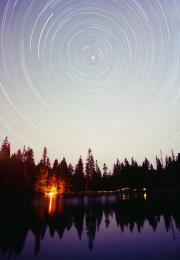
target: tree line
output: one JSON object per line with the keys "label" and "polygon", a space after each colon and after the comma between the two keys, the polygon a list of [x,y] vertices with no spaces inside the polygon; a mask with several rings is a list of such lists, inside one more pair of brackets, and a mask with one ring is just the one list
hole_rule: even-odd
{"label": "tree line", "polygon": [[11,193],[18,194],[30,194],[57,191],[58,193],[69,192],[100,191],[114,191],[126,187],[130,188],[165,189],[179,189],[180,185],[180,152],[176,156],[172,150],[171,156],[166,156],[165,160],[156,156],[156,164],[154,167],[146,157],[141,165],[133,158],[129,161],[125,158],[124,162],[117,159],[110,172],[105,162],[101,170],[97,161],[94,157],[91,149],[88,150],[86,161],[84,163],[81,155],[75,167],[64,158],[60,162],[56,158],[51,165],[47,152],[47,148],[44,146],[42,157],[39,163],[35,164],[33,149],[31,147],[20,149],[15,153],[11,154],[10,143],[7,137],[3,140],[0,150],[0,193],[3,194]]}

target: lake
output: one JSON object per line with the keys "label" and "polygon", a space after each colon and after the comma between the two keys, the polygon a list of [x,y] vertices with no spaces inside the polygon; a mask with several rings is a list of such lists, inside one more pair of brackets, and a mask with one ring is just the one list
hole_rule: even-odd
{"label": "lake", "polygon": [[129,198],[126,196],[114,195],[102,196],[82,196],[66,197],[60,196],[56,197],[50,196],[39,197],[31,199],[1,199],[0,226],[0,259],[87,259],[180,259],[180,200],[173,198],[149,198],[145,196],[138,198]]}

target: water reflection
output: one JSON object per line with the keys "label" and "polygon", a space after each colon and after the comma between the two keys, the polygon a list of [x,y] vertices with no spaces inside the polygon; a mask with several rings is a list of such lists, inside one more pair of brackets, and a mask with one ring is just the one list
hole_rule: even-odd
{"label": "water reflection", "polygon": [[121,235],[127,230],[133,233],[135,229],[141,234],[146,222],[155,232],[160,223],[164,226],[167,232],[171,231],[173,240],[176,240],[175,230],[180,230],[180,213],[179,208],[180,204],[178,200],[173,199],[169,200],[165,199],[164,200],[150,199],[146,197],[139,199],[127,199],[112,195],[112,196],[73,197],[51,196],[19,201],[1,201],[0,228],[0,248],[2,255],[11,256],[15,256],[20,255],[23,250],[29,231],[33,232],[34,240],[34,255],[38,255],[41,249],[41,244],[47,233],[53,238],[57,232],[60,239],[62,239],[65,231],[71,232],[71,228],[75,228],[78,238],[82,240],[83,234],[88,240],[89,249],[93,250],[96,234],[103,223],[107,229],[112,229],[112,237],[114,228],[118,229]]}
{"label": "water reflection", "polygon": [[47,204],[48,211],[50,215],[53,215],[56,209],[56,202],[57,196],[52,194],[48,194],[47,196],[46,194],[46,206]]}

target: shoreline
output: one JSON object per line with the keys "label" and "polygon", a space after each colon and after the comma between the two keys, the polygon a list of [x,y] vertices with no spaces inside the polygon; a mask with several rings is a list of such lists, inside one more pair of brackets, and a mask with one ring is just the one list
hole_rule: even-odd
{"label": "shoreline", "polygon": [[[146,194],[148,198],[159,197],[172,197],[176,196],[180,198],[180,191],[178,190],[172,190],[168,189],[164,190],[146,189],[147,190],[139,189],[140,190],[136,189],[137,190],[131,189],[127,189],[129,190],[125,190],[105,191],[92,191],[72,192],[67,192],[55,194],[53,195],[58,197],[62,196],[67,197],[71,197],[96,196],[102,196],[107,195],[105,196],[116,195],[125,196],[129,197],[129,199],[137,198],[142,198],[144,194]],[[32,194],[0,194],[0,199],[30,199],[40,197],[48,196],[47,194],[41,193],[36,193]]]}

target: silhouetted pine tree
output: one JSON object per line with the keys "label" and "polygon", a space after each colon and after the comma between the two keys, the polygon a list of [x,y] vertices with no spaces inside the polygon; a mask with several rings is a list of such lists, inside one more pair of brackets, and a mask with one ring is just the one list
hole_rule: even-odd
{"label": "silhouetted pine tree", "polygon": [[85,190],[85,182],[84,169],[83,162],[81,156],[80,157],[77,164],[75,168],[75,170],[73,178],[73,190],[77,191],[81,191]]}
{"label": "silhouetted pine tree", "polygon": [[86,167],[85,171],[86,177],[85,175],[86,179],[86,190],[90,190],[92,187],[92,180],[95,170],[94,158],[92,154],[92,151],[89,147],[88,154],[86,162]]}
{"label": "silhouetted pine tree", "polygon": [[10,144],[8,140],[8,136],[7,138],[6,136],[1,146],[0,153],[0,159],[10,159]]}

